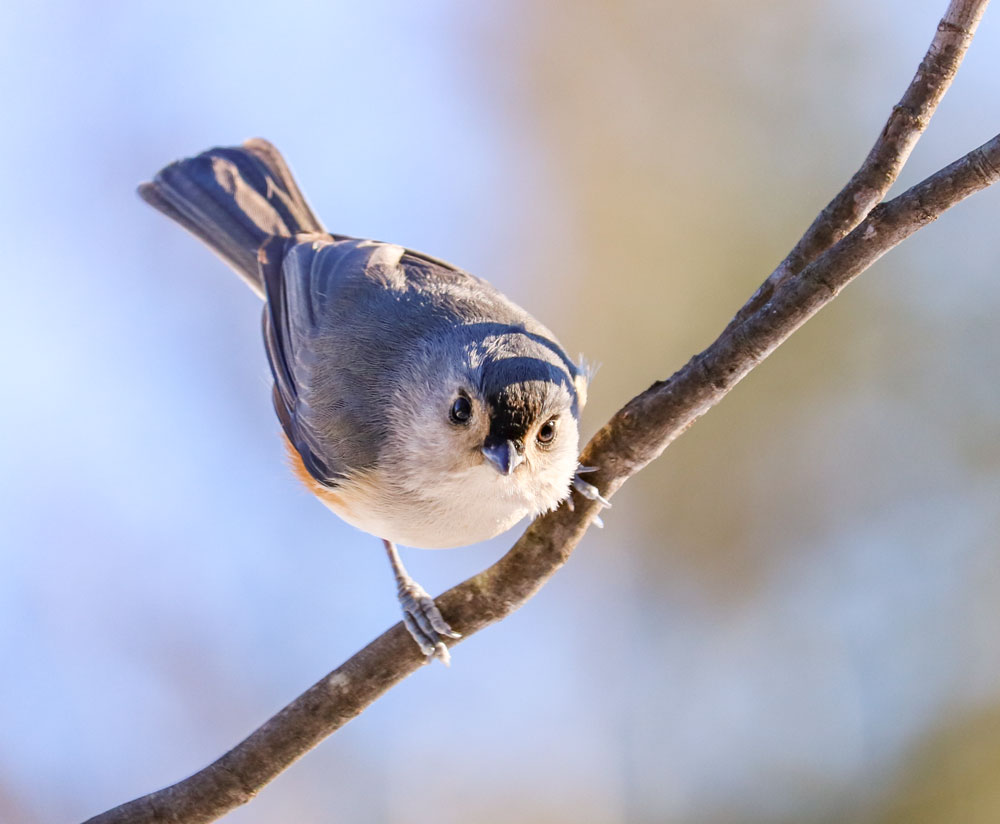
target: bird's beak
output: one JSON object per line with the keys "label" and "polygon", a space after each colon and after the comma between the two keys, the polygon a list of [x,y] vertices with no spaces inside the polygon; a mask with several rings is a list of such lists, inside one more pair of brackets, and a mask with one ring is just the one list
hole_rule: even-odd
{"label": "bird's beak", "polygon": [[484,456],[501,475],[508,476],[524,461],[524,456],[520,453],[512,439],[507,441],[484,445],[481,451]]}

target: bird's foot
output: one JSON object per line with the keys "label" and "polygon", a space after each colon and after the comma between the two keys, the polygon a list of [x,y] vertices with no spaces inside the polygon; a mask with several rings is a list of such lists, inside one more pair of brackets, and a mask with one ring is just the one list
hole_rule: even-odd
{"label": "bird's foot", "polygon": [[457,639],[462,636],[453,630],[443,618],[434,601],[422,587],[411,578],[407,576],[398,578],[398,598],[403,611],[404,624],[428,660],[436,657],[446,666],[450,665],[450,655],[442,637]]}
{"label": "bird's foot", "polygon": [[[612,506],[610,502],[600,494],[599,489],[594,485],[588,482],[581,477],[584,474],[597,471],[597,467],[592,467],[578,466],[577,471],[573,478],[572,485],[573,489],[585,498],[592,501],[596,501],[600,503],[602,508],[609,508]],[[595,515],[593,519],[594,524],[599,528],[603,528],[604,524],[599,515]],[[571,511],[573,508],[572,496],[568,500]]]}
{"label": "bird's foot", "polygon": [[434,601],[422,587],[413,580],[405,570],[395,544],[387,539],[382,539],[397,582],[398,599],[403,610],[404,624],[428,660],[436,657],[446,665],[450,665],[450,654],[442,637],[456,639],[462,636],[458,633],[453,631],[441,615]]}

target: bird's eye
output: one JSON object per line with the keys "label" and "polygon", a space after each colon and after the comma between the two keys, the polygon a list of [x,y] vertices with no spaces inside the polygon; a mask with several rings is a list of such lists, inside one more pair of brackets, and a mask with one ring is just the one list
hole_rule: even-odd
{"label": "bird's eye", "polygon": [[467,423],[472,418],[472,405],[468,398],[464,396],[459,396],[454,402],[449,413],[450,421],[454,424],[459,425]]}
{"label": "bird's eye", "polygon": [[551,418],[540,427],[536,437],[539,444],[546,445],[552,442],[556,434],[557,422],[557,418]]}

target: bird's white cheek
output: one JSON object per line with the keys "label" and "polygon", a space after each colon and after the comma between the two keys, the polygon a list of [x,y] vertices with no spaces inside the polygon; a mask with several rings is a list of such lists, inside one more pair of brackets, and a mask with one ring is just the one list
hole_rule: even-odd
{"label": "bird's white cheek", "polygon": [[570,486],[577,469],[577,438],[566,438],[553,450],[544,456],[544,460],[538,462],[533,479],[535,506],[536,511],[543,512],[554,508],[569,495]]}
{"label": "bird's white cheek", "polygon": [[415,425],[407,429],[405,436],[394,438],[384,451],[384,463],[394,468],[400,481],[421,490],[440,485],[446,485],[455,476],[471,470],[481,459],[481,455],[470,446],[470,433],[441,428],[436,420],[432,426],[420,421]]}

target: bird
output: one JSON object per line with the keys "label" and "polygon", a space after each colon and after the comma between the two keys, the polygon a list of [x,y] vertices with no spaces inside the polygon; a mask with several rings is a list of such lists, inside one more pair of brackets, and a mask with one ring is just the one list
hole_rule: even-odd
{"label": "bird", "polygon": [[547,328],[485,281],[443,260],[395,244],[328,233],[311,209],[277,148],[259,137],[237,146],[217,147],[168,164],[137,190],[142,199],[201,240],[230,266],[264,302],[261,332],[273,382],[271,396],[294,474],[326,506],[347,523],[382,540],[395,578],[405,626],[427,660],[450,661],[447,640],[460,639],[425,590],[405,570],[397,547],[450,548],[476,543],[503,533],[525,517],[550,511],[571,497],[571,491],[610,505],[581,475],[593,469],[578,465],[579,417],[586,400],[590,370],[571,360]]}

